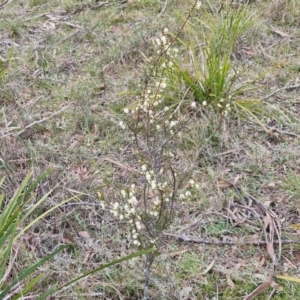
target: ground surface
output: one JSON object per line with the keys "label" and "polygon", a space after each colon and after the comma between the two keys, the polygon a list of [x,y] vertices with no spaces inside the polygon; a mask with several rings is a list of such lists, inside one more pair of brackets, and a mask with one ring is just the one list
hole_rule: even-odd
{"label": "ground surface", "polygon": [[[78,197],[73,202],[85,201],[85,205],[69,205],[50,215],[23,237],[17,245],[21,250],[17,268],[21,269],[29,262],[42,257],[63,242],[74,244],[74,251],[58,255],[52,265],[43,265],[43,270],[49,272],[48,282],[40,287],[42,291],[53,281],[65,282],[85,271],[134,251],[134,247],[125,239],[126,224],[122,224],[100,209],[97,193],[109,180],[118,186],[118,181],[129,173],[126,155],[127,139],[118,125],[123,113],[123,109],[130,101],[129,92],[135,90],[143,73],[144,55],[152,52],[150,38],[165,27],[175,34],[182,25],[178,12],[184,17],[190,7],[188,1],[131,0],[126,3],[120,1],[32,0],[4,1],[0,9],[0,47],[1,63],[6,72],[0,83],[0,177],[6,176],[3,191],[7,197],[11,196],[26,174],[31,172],[35,178],[51,166],[55,169],[37,192],[37,197],[54,187],[53,192],[41,210],[72,196]],[[261,202],[280,220],[281,240],[275,235],[274,253],[279,254],[278,242],[282,244],[282,256],[276,268],[276,275],[300,276],[299,220],[300,204],[300,95],[298,85],[300,66],[300,3],[295,0],[256,0],[246,6],[258,16],[258,25],[249,36],[242,37],[232,59],[233,63],[248,67],[241,80],[269,69],[264,78],[260,79],[254,92],[255,97],[262,99],[277,90],[281,90],[266,98],[266,112],[272,104],[274,114],[260,119],[274,134],[268,133],[255,122],[243,119],[228,119],[225,130],[206,144],[193,171],[193,177],[201,187],[193,201],[182,205],[169,232],[178,236],[164,236],[160,254],[153,266],[150,289],[151,299],[243,299],[268,278],[272,261],[267,251],[263,232],[265,213],[258,207]],[[133,260],[90,277],[69,290],[57,295],[52,299],[141,299],[143,290],[143,258]],[[277,284],[275,290],[271,287],[255,299],[267,299],[272,292],[273,299],[298,299],[300,295],[299,284],[274,278]],[[199,119],[198,139],[191,137],[201,148],[204,138],[210,134],[201,129],[204,121]],[[215,12],[221,7],[222,1],[211,1]],[[237,193],[234,186],[240,187],[249,197]],[[181,239],[187,236],[196,239],[199,243]],[[203,7],[210,6],[203,0]],[[233,10],[240,4],[232,4]]]}

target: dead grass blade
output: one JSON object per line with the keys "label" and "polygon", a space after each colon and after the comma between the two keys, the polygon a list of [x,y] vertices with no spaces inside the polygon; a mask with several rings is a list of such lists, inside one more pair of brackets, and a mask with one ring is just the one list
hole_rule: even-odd
{"label": "dead grass blade", "polygon": [[251,300],[255,298],[257,296],[265,291],[270,287],[274,287],[276,284],[273,280],[273,273],[271,273],[265,282],[264,282],[260,285],[250,294],[243,299],[246,300]]}
{"label": "dead grass blade", "polygon": [[[272,260],[273,266],[273,272],[275,266],[280,259],[282,250],[281,229],[281,221],[275,213],[269,209],[259,200],[250,195],[243,192],[241,193],[240,189],[234,186],[235,189],[240,196],[243,194],[245,199],[254,203],[258,208],[263,215],[264,213],[264,226],[263,228],[267,250]],[[274,235],[276,234],[278,239],[277,241],[279,250],[278,257],[276,258],[274,247]]]}
{"label": "dead grass blade", "polygon": [[[277,215],[272,211],[268,209],[266,209],[266,214],[264,218],[264,233],[266,241],[266,244],[267,250],[271,258],[273,263],[273,268],[277,264],[281,257],[282,248],[281,231],[281,223]],[[274,249],[274,236],[276,233],[278,240],[278,246],[279,250],[277,259],[276,257]]]}
{"label": "dead grass blade", "polygon": [[[270,274],[267,280],[258,286],[251,294],[247,296],[244,300],[251,300],[266,290],[270,287],[274,288],[270,296],[267,298],[270,299],[274,292],[276,284],[273,279],[276,264],[278,263],[281,257],[282,248],[281,229],[281,224],[280,220],[276,214],[265,206],[263,203],[252,196],[247,194],[243,197],[253,202],[259,209],[264,215],[264,224],[263,228],[265,240],[267,251],[270,256],[272,260],[272,269]],[[274,237],[276,233],[278,239],[277,241],[279,249],[278,257],[276,257],[274,246],[274,242],[275,244]],[[235,188],[240,195],[240,190],[235,187]]]}
{"label": "dead grass blade", "polygon": [[274,249],[274,231],[275,233],[274,223],[272,218],[268,212],[266,210],[266,214],[264,218],[264,229],[263,227],[265,238],[267,251],[271,258],[273,263],[273,269],[276,263],[276,257]]}
{"label": "dead grass blade", "polygon": [[300,278],[297,278],[292,276],[280,275],[276,275],[276,278],[282,279],[293,282],[300,283]]}
{"label": "dead grass blade", "polygon": [[134,170],[134,169],[119,162],[107,157],[106,157],[103,159],[111,163],[120,167],[125,170],[133,172],[136,172],[136,170]]}

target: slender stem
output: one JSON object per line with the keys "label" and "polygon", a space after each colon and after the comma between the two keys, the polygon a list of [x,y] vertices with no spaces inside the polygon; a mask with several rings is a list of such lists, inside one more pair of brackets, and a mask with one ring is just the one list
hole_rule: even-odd
{"label": "slender stem", "polygon": [[155,64],[159,61],[161,57],[163,57],[166,52],[171,48],[179,36],[180,34],[183,30],[191,16],[193,11],[194,11],[198,1],[195,1],[191,8],[187,17],[182,25],[180,29],[177,33],[176,35],[168,47],[159,55],[154,64]]}
{"label": "slender stem", "polygon": [[151,267],[153,263],[154,259],[154,255],[152,254],[147,254],[146,259],[146,263],[144,271],[145,280],[144,291],[144,295],[143,300],[149,300],[149,285],[150,281]]}

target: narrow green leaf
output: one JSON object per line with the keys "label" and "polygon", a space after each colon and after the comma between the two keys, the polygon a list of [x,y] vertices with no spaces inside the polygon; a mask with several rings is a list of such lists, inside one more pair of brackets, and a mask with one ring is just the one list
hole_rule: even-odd
{"label": "narrow green leaf", "polygon": [[10,225],[5,232],[1,233],[0,238],[0,259],[1,257],[1,253],[5,243],[8,238],[8,236],[12,235],[15,228],[16,227],[15,224],[11,223],[13,224],[10,224]]}
{"label": "narrow green leaf", "polygon": [[2,283],[3,284],[1,281],[2,280],[5,273],[5,269],[7,264],[13,243],[16,227],[16,224],[11,224],[11,225],[4,236],[1,238],[1,242],[2,244],[2,239],[3,237],[3,241],[7,241],[9,238],[8,244],[5,246],[2,245],[0,249],[0,287]]}
{"label": "narrow green leaf", "polygon": [[9,218],[4,224],[1,224],[4,226],[0,227],[0,236],[4,233],[11,224],[16,223],[17,223],[16,221],[20,212],[20,208],[17,208]]}
{"label": "narrow green leaf", "polygon": [[95,269],[86,273],[67,283],[58,288],[57,291],[58,291],[78,281],[83,278],[107,268],[111,267],[111,266],[119,264],[123,262],[142,255],[150,253],[156,251],[156,249],[154,248],[148,248],[150,249],[143,250],[129,255],[119,259],[113,261],[109,263]]}
{"label": "narrow green leaf", "polygon": [[27,180],[25,179],[22,183],[21,185],[15,193],[13,197],[10,201],[5,208],[5,210],[1,213],[0,224],[0,228],[1,230],[6,223],[8,219],[18,206],[20,201],[20,196],[23,190],[26,186],[25,181]]}
{"label": "narrow green leaf", "polygon": [[179,67],[177,67],[176,70],[178,73],[178,74],[182,79],[188,88],[192,91],[193,95],[193,97],[199,101],[202,100],[203,96],[203,94],[200,87],[195,83],[195,79],[191,77],[189,73],[183,70]]}
{"label": "narrow green leaf", "polygon": [[[74,199],[78,199],[78,196],[74,196],[52,207],[42,214],[37,217],[27,225],[23,227],[15,237],[15,241],[16,240],[21,236],[31,227],[41,219],[54,210],[68,202]],[[51,194],[51,191],[46,194],[35,204],[34,204],[33,208],[36,208],[40,203],[45,200],[50,192]],[[23,218],[22,219],[23,221]]]}
{"label": "narrow green leaf", "polygon": [[26,295],[31,289],[35,287],[38,282],[42,279],[44,275],[42,274],[40,274],[34,278],[28,283],[26,287],[23,288],[21,292],[14,296],[11,300],[16,300]]}
{"label": "narrow green leaf", "polygon": [[15,279],[11,285],[10,285],[0,293],[0,299],[1,299],[17,284],[21,281],[26,278],[32,273],[40,266],[52,258],[58,253],[65,249],[66,248],[70,247],[69,245],[66,245],[62,246],[57,249],[50,254],[45,257],[38,262],[28,267],[20,273],[16,279]]}
{"label": "narrow green leaf", "polygon": [[300,283],[300,278],[290,276],[280,275],[276,275],[276,278],[283,279],[288,281]]}
{"label": "narrow green leaf", "polygon": [[[0,197],[0,206],[1,208],[2,204],[4,198],[4,194],[1,194]],[[0,181],[0,186],[1,188],[4,182],[5,178],[5,177],[3,177]]]}
{"label": "narrow green leaf", "polygon": [[45,292],[36,299],[37,300],[42,300],[47,298],[45,297],[47,297],[56,291],[57,284],[55,284],[52,286]]}
{"label": "narrow green leaf", "polygon": [[24,191],[24,193],[22,197],[22,200],[26,199],[26,198],[31,192],[35,190],[35,189],[41,181],[45,179],[52,171],[54,169],[50,168],[36,179],[33,183],[28,186],[27,185],[26,183],[27,188]]}

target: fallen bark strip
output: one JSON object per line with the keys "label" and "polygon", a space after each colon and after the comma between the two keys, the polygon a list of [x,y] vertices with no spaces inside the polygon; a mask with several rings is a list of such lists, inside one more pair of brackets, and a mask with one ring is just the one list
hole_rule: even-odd
{"label": "fallen bark strip", "polygon": [[[265,241],[236,241],[238,242],[232,241],[234,242],[228,241],[224,241],[216,240],[218,241],[203,239],[198,239],[184,235],[182,235],[171,233],[165,232],[164,231],[163,236],[171,237],[179,239],[185,242],[195,243],[199,244],[216,245],[221,245],[219,246],[228,245],[234,246],[253,245],[257,246],[261,245],[265,245],[268,243]],[[280,240],[274,240],[273,243],[276,244],[300,244],[300,241],[290,240],[284,240],[278,241]]]}

